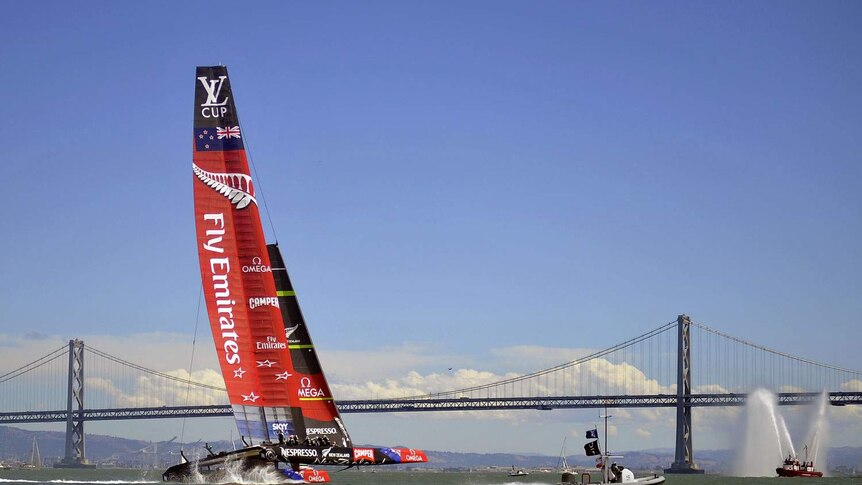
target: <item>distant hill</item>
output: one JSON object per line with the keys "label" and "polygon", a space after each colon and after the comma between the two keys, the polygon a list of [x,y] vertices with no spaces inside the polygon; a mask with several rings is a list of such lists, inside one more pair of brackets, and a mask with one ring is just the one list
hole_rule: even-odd
{"label": "distant hill", "polygon": [[[178,462],[180,445],[174,441],[152,442],[91,434],[86,434],[86,452],[88,460],[101,466],[115,466],[131,468],[155,468],[162,469]],[[555,470],[560,466],[559,456],[550,456],[504,453],[460,453],[441,451],[427,451],[430,463],[410,466],[434,469],[464,470],[515,466],[521,468],[534,469],[547,468]],[[0,426],[0,461],[6,463],[27,462],[30,458],[33,437],[37,439],[44,465],[49,466],[64,456],[65,433],[49,431],[29,431],[7,426]],[[635,471],[658,471],[668,466],[674,459],[673,449],[621,452],[626,457],[620,461]],[[851,474],[857,469],[862,470],[862,447],[839,447],[830,449],[827,456],[828,468],[841,474]],[[709,473],[728,473],[732,470],[733,453],[729,450],[695,450],[695,462]],[[594,458],[578,455],[567,457],[569,464],[575,466],[595,466]],[[194,453],[203,453],[203,442],[184,445],[186,455],[192,458]],[[233,445],[227,441],[209,443],[215,451],[232,449]]]}
{"label": "distant hill", "polygon": [[[26,462],[30,460],[33,440],[35,436],[43,462],[47,467],[65,457],[65,432],[43,431],[29,431],[7,426],[0,426],[0,461],[5,463]],[[88,459],[93,463],[118,465],[123,464],[136,468],[143,466],[148,462],[155,463],[156,456],[151,452],[153,443],[145,441],[120,438],[94,434],[85,434],[85,452]],[[172,455],[164,454],[167,458]]]}

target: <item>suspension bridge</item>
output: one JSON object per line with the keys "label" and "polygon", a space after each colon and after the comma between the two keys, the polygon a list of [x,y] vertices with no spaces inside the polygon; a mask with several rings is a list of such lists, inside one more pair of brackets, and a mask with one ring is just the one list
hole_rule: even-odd
{"label": "suspension bridge", "polygon": [[[392,391],[390,395],[337,401],[341,413],[518,410],[547,410],[571,408],[626,408],[663,407],[676,409],[676,457],[668,472],[700,473],[693,458],[691,408],[714,406],[738,406],[744,404],[746,395],[759,387],[776,391],[780,406],[810,403],[825,391],[832,406],[862,405],[862,373],[788,354],[728,335],[681,314],[676,320],[608,348],[553,367],[515,377],[443,392]],[[85,343],[77,340],[25,365],[0,375],[0,424],[66,422],[66,452],[61,466],[86,466],[84,426],[85,421],[190,417],[231,416],[232,412],[223,386],[192,381],[184,371],[166,372],[152,370],[88,346],[85,370]],[[332,386],[338,399],[338,384]]]}

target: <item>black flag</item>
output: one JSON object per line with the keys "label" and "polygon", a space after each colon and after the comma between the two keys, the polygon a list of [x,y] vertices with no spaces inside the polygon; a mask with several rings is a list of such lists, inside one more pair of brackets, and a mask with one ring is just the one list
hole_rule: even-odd
{"label": "black flag", "polygon": [[598,439],[598,436],[597,429],[594,428],[594,429],[586,431],[586,439]]}
{"label": "black flag", "polygon": [[584,448],[587,456],[591,456],[600,455],[601,453],[599,448],[598,441],[592,441],[584,445]]}

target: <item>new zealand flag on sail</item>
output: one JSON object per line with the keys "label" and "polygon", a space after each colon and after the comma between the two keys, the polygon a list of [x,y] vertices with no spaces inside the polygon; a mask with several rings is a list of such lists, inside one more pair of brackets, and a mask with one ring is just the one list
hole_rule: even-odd
{"label": "new zealand flag on sail", "polygon": [[227,126],[223,127],[213,127],[195,128],[194,133],[196,151],[215,151],[242,150],[244,147],[239,126]]}

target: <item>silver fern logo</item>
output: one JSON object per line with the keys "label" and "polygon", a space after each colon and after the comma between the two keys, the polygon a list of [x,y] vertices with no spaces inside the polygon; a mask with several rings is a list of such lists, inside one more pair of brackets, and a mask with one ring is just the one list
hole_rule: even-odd
{"label": "silver fern logo", "polygon": [[256,204],[252,180],[250,176],[242,173],[214,173],[206,171],[202,169],[193,163],[193,171],[197,178],[211,188],[227,198],[238,209],[243,209],[251,203]]}

